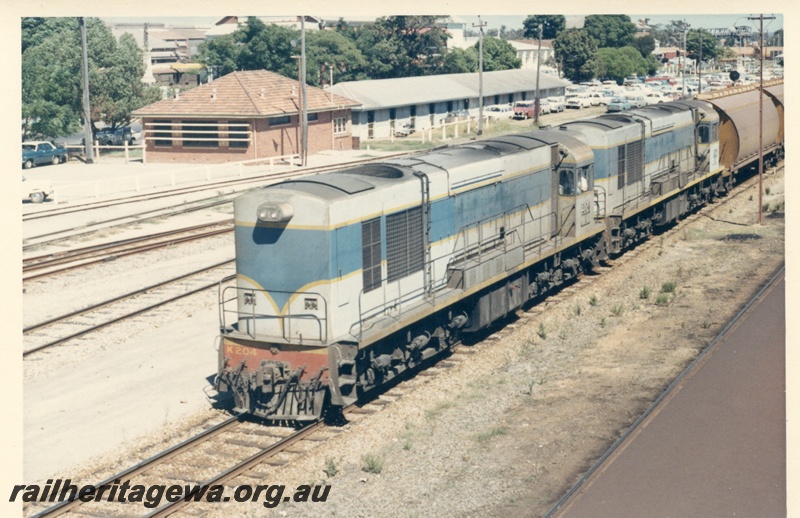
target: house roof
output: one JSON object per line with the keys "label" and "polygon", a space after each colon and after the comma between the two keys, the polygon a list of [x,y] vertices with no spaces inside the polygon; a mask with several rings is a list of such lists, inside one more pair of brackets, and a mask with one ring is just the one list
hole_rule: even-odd
{"label": "house roof", "polygon": [[[134,112],[134,116],[177,116],[200,117],[216,116],[239,117],[265,117],[300,113],[301,108],[298,81],[264,70],[234,72],[211,82],[179,94],[178,96],[153,103]],[[357,106],[359,103],[347,98],[327,92],[315,87],[307,86],[307,108],[310,113]]]}
{"label": "house roof", "polygon": [[[333,93],[359,101],[361,105],[359,109],[368,110],[400,106],[425,104],[444,101],[477,97],[479,93],[479,73],[464,73],[391,79],[356,81],[339,83],[329,88]],[[534,90],[536,82],[536,69],[513,69],[483,73],[483,97]],[[542,90],[567,86],[572,83],[541,73],[538,84]]]}

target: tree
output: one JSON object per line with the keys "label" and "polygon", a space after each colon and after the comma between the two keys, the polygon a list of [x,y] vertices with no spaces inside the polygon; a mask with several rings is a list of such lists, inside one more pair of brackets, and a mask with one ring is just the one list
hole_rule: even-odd
{"label": "tree", "polygon": [[589,35],[586,31],[578,29],[566,29],[552,42],[556,59],[561,63],[564,76],[573,81],[584,81],[596,77],[599,64],[597,57],[597,41]]}
{"label": "tree", "polygon": [[[446,50],[446,41],[449,36],[436,23],[442,16],[392,16],[377,19],[373,27],[376,39],[376,45],[368,49],[358,43],[359,48],[372,64],[374,69],[385,70],[381,76],[372,75],[373,78],[386,77],[405,77],[436,74],[441,72],[442,64]],[[375,61],[387,60],[393,65],[387,70],[383,67],[375,66]]]}
{"label": "tree", "polygon": [[598,76],[615,80],[621,84],[628,75],[645,75],[648,71],[648,64],[637,49],[631,46],[617,48],[602,48],[598,49],[598,58],[600,63]]}
{"label": "tree", "polygon": [[783,46],[784,42],[784,38],[783,36],[784,32],[783,29],[778,29],[771,35],[766,39],[767,43],[766,42],[767,46]]}
{"label": "tree", "polygon": [[292,40],[300,41],[300,34],[297,30],[272,24],[266,24],[257,17],[247,17],[247,23],[237,29],[233,34],[234,39],[239,45],[237,56],[237,70],[269,70],[288,77],[297,77],[298,67],[294,56],[299,55],[300,51],[299,46],[295,49],[291,44]]}
{"label": "tree", "polygon": [[598,47],[602,48],[615,47],[623,47],[632,44],[636,32],[636,28],[628,15],[590,15],[585,17],[584,28],[585,31],[598,42]]}
{"label": "tree", "polygon": [[478,53],[473,46],[467,49],[455,48],[446,53],[443,64],[443,73],[447,74],[456,73],[470,73],[478,71],[479,65],[479,58]]}
{"label": "tree", "polygon": [[680,20],[671,20],[668,25],[660,24],[656,25],[651,31],[651,35],[659,42],[660,46],[669,46],[671,45],[682,46],[684,32],[689,30],[690,25],[684,21]]}
{"label": "tree", "polygon": [[642,56],[642,57],[647,58],[655,49],[655,39],[650,35],[646,35],[639,38],[634,38],[632,46],[638,50]]}
{"label": "tree", "polygon": [[[80,32],[76,18],[50,19],[43,23],[22,18],[23,45],[27,45],[21,61],[23,138],[42,138],[66,136],[78,130],[83,121],[82,101],[83,97]],[[160,89],[141,84],[144,68],[143,56],[132,37],[123,37],[118,44],[108,27],[98,19],[90,18],[86,20],[90,99],[93,109],[90,115],[92,127],[98,120],[114,126],[129,122],[131,112],[160,98]]]}
{"label": "tree", "polygon": [[534,39],[538,38],[538,27],[540,23],[543,26],[542,39],[555,39],[566,27],[566,18],[562,15],[529,15],[523,22],[524,37]]}
{"label": "tree", "polygon": [[[517,69],[521,67],[521,61],[517,56],[516,50],[507,41],[491,37],[486,37],[483,42],[484,62],[484,71],[494,71],[512,69]],[[476,44],[473,48],[477,54],[479,44]]]}
{"label": "tree", "polygon": [[223,76],[235,71],[238,69],[238,61],[239,47],[232,34],[226,35],[202,42],[198,47],[197,54],[194,59],[196,62],[201,63],[214,68],[215,76]]}
{"label": "tree", "polygon": [[688,55],[695,59],[700,59],[701,49],[703,61],[716,59],[721,50],[717,39],[705,29],[692,29],[687,32],[686,47]]}
{"label": "tree", "polygon": [[330,69],[334,71],[334,83],[340,82],[369,79],[366,72],[367,68],[367,60],[356,46],[354,42],[338,31],[316,31],[307,34],[307,80],[310,85],[319,86],[323,83],[328,84],[330,80]]}

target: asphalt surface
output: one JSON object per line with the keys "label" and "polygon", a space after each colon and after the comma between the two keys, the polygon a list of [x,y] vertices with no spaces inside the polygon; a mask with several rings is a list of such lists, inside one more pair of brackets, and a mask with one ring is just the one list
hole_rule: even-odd
{"label": "asphalt surface", "polygon": [[786,471],[785,280],[781,277],[750,308],[723,339],[717,342],[658,406],[640,424],[584,483],[552,516],[563,518],[604,517],[715,517],[719,516],[770,517],[787,517]]}

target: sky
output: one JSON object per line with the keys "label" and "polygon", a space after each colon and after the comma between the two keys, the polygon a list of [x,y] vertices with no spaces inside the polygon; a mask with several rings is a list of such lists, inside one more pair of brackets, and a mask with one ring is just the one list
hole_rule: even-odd
{"label": "sky", "polygon": [[[756,30],[758,26],[758,21],[750,21],[746,18],[755,14],[742,11],[736,14],[659,14],[655,15],[641,14],[629,14],[632,20],[649,18],[651,24],[666,24],[675,19],[684,19],[690,24],[691,28],[720,28],[735,25],[750,25]],[[114,23],[128,22],[133,23],[142,23],[146,22],[163,23],[171,25],[210,25],[223,16],[184,17],[101,17],[106,21]],[[499,29],[503,24],[508,29],[522,28],[522,22],[528,15],[487,15],[481,17],[482,22],[487,23],[486,30],[494,28]],[[765,21],[765,32],[773,32],[783,27],[783,15],[774,13],[777,19],[770,21]],[[478,23],[478,15],[454,13],[450,15],[466,22],[468,28]],[[580,16],[576,15],[567,15],[568,23],[577,21]],[[346,11],[341,16],[348,19]],[[770,13],[764,13],[766,17]]]}

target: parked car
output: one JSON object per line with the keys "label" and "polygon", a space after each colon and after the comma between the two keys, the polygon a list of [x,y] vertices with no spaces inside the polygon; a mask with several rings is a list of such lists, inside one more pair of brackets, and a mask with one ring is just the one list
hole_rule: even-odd
{"label": "parked car", "polygon": [[51,182],[48,180],[27,180],[25,176],[22,176],[22,182],[21,191],[23,200],[28,200],[33,203],[41,203],[48,197],[52,195],[54,191]]}
{"label": "parked car", "polygon": [[563,112],[565,108],[565,102],[564,98],[558,97],[548,97],[547,100],[549,104],[551,113]]}
{"label": "parked car", "polygon": [[46,141],[28,141],[22,143],[22,167],[27,169],[44,164],[57,164],[66,162],[68,157],[67,149],[56,146],[54,143]]}
{"label": "parked car", "polygon": [[395,131],[394,135],[398,137],[406,137],[415,132],[415,128],[409,123],[405,123],[400,126],[400,128]]}
{"label": "parked car", "polygon": [[539,101],[540,115],[548,114],[552,112],[553,111],[549,102],[547,99],[540,99]]}
{"label": "parked car", "polygon": [[534,101],[519,101],[514,103],[513,110],[513,119],[528,119],[534,117],[535,111]]}
{"label": "parked car", "polygon": [[631,109],[631,105],[627,98],[623,97],[613,97],[607,107],[607,112],[617,112]]}
{"label": "parked car", "polygon": [[[100,145],[111,146],[123,146],[126,141],[128,145],[132,145],[135,141],[135,138],[129,126],[123,126],[125,127],[109,128],[102,128],[94,132],[93,136],[95,141],[99,142]],[[85,139],[82,138],[81,145],[85,145]]]}
{"label": "parked car", "polygon": [[635,93],[633,94],[629,93],[625,95],[625,97],[633,108],[643,108],[648,105],[644,94],[640,93]]}
{"label": "parked car", "polygon": [[591,106],[598,106],[600,105],[607,106],[610,100],[610,98],[599,92],[588,93],[587,96],[589,99]]}
{"label": "parked car", "polygon": [[566,104],[566,108],[571,108],[578,109],[587,108],[591,107],[591,102],[588,97],[580,96],[575,96],[567,99]]}
{"label": "parked car", "polygon": [[664,96],[661,92],[652,92],[645,95],[645,100],[648,105],[653,105],[664,102],[670,100]]}
{"label": "parked car", "polygon": [[496,105],[492,105],[484,108],[484,113],[486,113],[488,117],[498,119],[507,118],[511,118],[514,112],[511,106],[507,104],[500,104]]}

